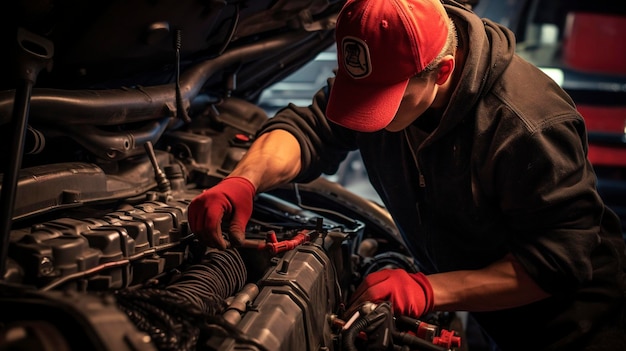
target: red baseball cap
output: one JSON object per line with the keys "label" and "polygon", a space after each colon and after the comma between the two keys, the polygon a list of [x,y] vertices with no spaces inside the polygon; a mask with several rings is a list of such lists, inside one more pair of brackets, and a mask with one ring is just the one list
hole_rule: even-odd
{"label": "red baseball cap", "polygon": [[383,129],[392,121],[398,109],[409,79],[420,72],[440,54],[447,40],[449,27],[447,14],[440,0],[349,0],[339,14],[336,27],[336,35],[338,62],[338,69],[334,85],[330,93],[326,113],[330,120],[349,129],[365,132],[371,132]]}

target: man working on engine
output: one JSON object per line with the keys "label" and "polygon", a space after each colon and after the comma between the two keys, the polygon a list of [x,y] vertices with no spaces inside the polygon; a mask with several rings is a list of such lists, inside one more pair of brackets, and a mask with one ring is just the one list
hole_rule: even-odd
{"label": "man working on engine", "polygon": [[618,217],[605,207],[596,190],[594,172],[586,157],[586,126],[569,96],[542,72],[515,55],[515,39],[509,30],[479,17],[459,4],[434,0],[354,0],[347,3],[338,18],[336,33],[339,65],[337,75],[315,96],[311,107],[288,106],[267,122],[244,158],[226,179],[199,195],[189,206],[190,228],[208,245],[226,248],[220,227],[223,218],[230,224],[229,239],[234,246],[241,242],[252,210],[254,194],[290,181],[309,182],[323,173],[333,173],[350,150],[360,149],[370,180],[394,218],[421,270],[420,274],[388,269],[369,275],[354,294],[354,303],[391,300],[395,312],[417,317],[431,311],[470,311],[502,350],[625,350],[626,338],[622,323],[624,304],[624,245]]}

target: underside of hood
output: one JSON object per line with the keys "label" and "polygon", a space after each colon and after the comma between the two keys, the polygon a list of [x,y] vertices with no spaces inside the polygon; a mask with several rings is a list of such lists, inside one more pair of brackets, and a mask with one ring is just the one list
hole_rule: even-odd
{"label": "underside of hood", "polygon": [[[154,85],[173,81],[175,68],[178,64],[182,70],[200,61],[216,58],[232,50],[290,33],[319,33],[309,39],[292,43],[292,47],[270,50],[254,57],[254,61],[267,60],[263,66],[264,76],[254,75],[255,84],[263,85],[284,75],[276,72],[292,72],[299,61],[304,62],[312,54],[326,48],[332,41],[323,40],[334,27],[334,19],[343,1],[313,0],[288,1],[282,0],[229,1],[225,0],[156,1],[144,0],[94,2],[88,1],[53,0],[45,1],[22,0],[15,2],[7,2],[1,5],[0,39],[3,51],[9,53],[9,62],[0,68],[0,88],[10,89],[20,77],[15,74],[17,62],[22,60],[19,46],[23,46],[41,56],[52,56],[38,78],[37,86],[69,89],[113,87],[123,85]],[[223,68],[233,73],[243,70],[253,63],[242,59]],[[306,46],[306,42],[316,42],[320,45],[307,48],[306,57],[300,57],[299,47]],[[19,30],[25,31],[29,37],[19,36]],[[39,41],[50,41],[44,49]]]}

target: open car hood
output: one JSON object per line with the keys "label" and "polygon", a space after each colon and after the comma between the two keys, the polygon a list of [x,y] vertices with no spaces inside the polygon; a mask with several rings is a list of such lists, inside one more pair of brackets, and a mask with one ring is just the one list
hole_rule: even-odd
{"label": "open car hood", "polygon": [[0,71],[0,125],[10,120],[15,88],[26,78],[37,81],[33,94],[30,115],[33,123],[110,125],[171,116],[183,116],[190,113],[191,103],[201,95],[215,102],[231,96],[254,102],[266,87],[288,75],[333,43],[334,20],[343,2],[311,1],[191,1],[183,4],[173,1],[125,1],[101,3],[59,1],[47,2],[22,1],[2,6],[12,8],[2,10],[1,37],[8,64],[2,65]]}
{"label": "open car hood", "polygon": [[[37,35],[51,44],[44,49],[52,58],[38,78],[38,87],[73,89],[165,84],[173,82],[175,66],[179,65],[183,71],[203,61],[217,58],[232,51],[257,43],[268,46],[226,64],[212,72],[208,78],[218,82],[227,75],[239,74],[237,95],[254,98],[256,94],[250,86],[260,89],[290,72],[332,43],[335,16],[344,1],[311,0],[291,1],[210,1],[113,1],[96,3],[85,1],[32,1],[24,0],[2,5],[2,21],[0,25],[3,51],[11,53],[9,63],[1,68],[2,88],[12,88],[16,77],[16,59],[23,60],[18,45],[22,45],[40,55],[44,54],[36,43],[26,43]],[[33,34],[20,43],[15,39],[19,27]],[[176,60],[177,50],[180,54],[180,64]],[[254,76],[245,75],[246,72],[257,72]],[[284,44],[274,43],[283,40]]]}

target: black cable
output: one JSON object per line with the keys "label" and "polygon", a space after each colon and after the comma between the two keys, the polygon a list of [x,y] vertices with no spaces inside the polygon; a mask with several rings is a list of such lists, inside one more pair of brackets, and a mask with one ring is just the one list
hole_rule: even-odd
{"label": "black cable", "polygon": [[301,198],[299,188],[297,183],[293,183],[294,191],[297,201],[298,206],[304,209],[316,212],[327,213],[341,218],[345,220],[350,223],[357,223],[356,220],[336,211],[331,210],[312,206],[304,205]]}
{"label": "black cable", "polygon": [[436,345],[423,339],[411,334],[404,332],[392,331],[392,335],[394,344],[396,344],[408,346],[412,349],[416,349],[420,351],[447,351],[448,349],[444,347]]}
{"label": "black cable", "polygon": [[187,113],[186,109],[184,107],[182,95],[180,85],[180,74],[182,39],[182,34],[181,30],[176,30],[175,39],[175,55],[176,53],[175,71],[176,107],[177,117],[187,123],[191,122],[191,119]]}
{"label": "black cable", "polygon": [[222,55],[223,54],[230,43],[236,32],[239,23],[240,17],[240,6],[237,2],[235,9],[235,13],[231,26],[229,30],[229,34],[219,50],[218,51],[218,55]]}
{"label": "black cable", "polygon": [[350,325],[350,327],[342,333],[342,342],[343,350],[350,351],[358,351],[357,346],[356,348],[355,342],[360,332],[364,331],[367,326],[369,325],[369,321],[365,318],[361,316]]}

